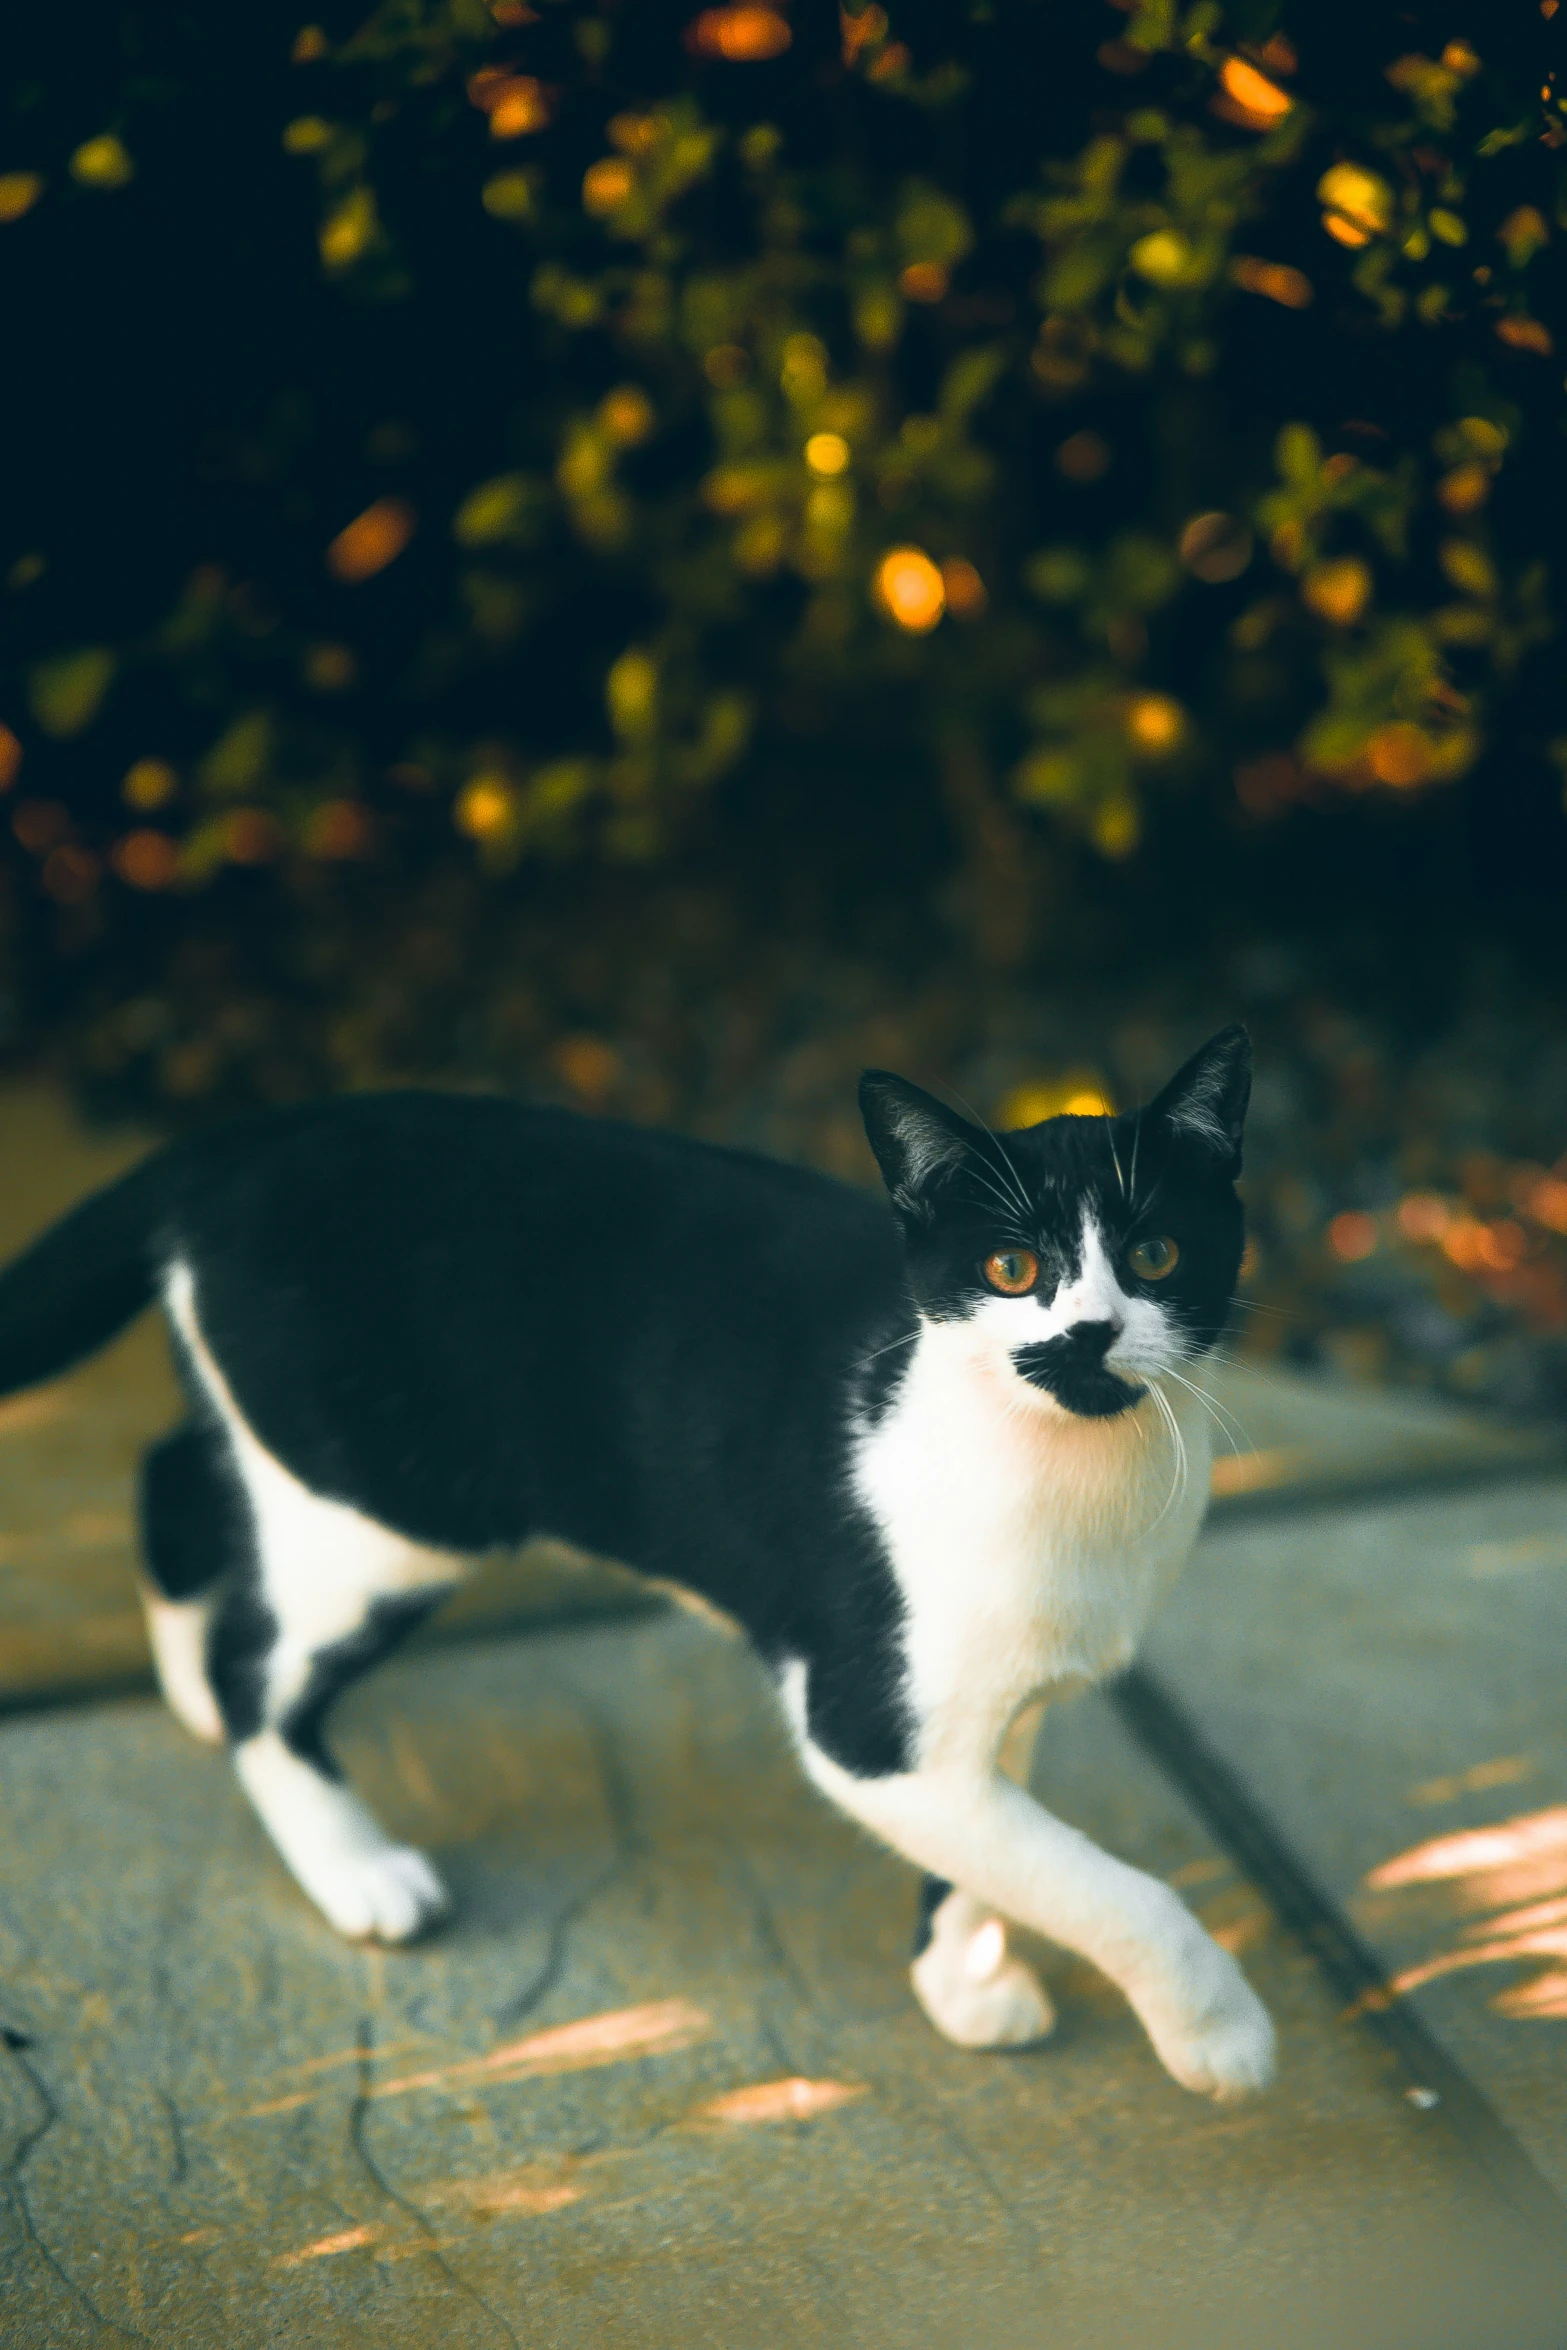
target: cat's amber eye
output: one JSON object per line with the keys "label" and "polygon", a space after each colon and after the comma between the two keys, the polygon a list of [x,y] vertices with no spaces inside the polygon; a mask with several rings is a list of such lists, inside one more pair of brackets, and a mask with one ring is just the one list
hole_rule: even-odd
{"label": "cat's amber eye", "polygon": [[1033,1252],[1021,1249],[1009,1249],[995,1252],[985,1260],[982,1268],[983,1276],[992,1290],[1004,1296],[1022,1296],[1035,1286],[1039,1270],[1039,1260]]}
{"label": "cat's amber eye", "polygon": [[1179,1262],[1180,1250],[1175,1240],[1168,1236],[1160,1236],[1138,1242],[1128,1251],[1127,1262],[1131,1271],[1141,1279],[1159,1281],[1169,1277]]}

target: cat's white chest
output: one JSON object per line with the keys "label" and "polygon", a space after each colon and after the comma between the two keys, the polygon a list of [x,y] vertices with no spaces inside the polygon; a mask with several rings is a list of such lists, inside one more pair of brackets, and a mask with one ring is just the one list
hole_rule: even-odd
{"label": "cat's white chest", "polygon": [[926,1325],[893,1408],[862,1439],[856,1463],[856,1489],[878,1525],[905,1603],[904,1646],[924,1761],[943,1749],[992,1749],[1020,1704],[1052,1684],[1103,1677],[1128,1662],[1160,1584],[1189,1551],[1206,1501],[1210,1460],[1206,1416],[1193,1401],[1173,1408],[1174,1427],[1151,1399],[1112,1420],[1071,1416],[1035,1393],[966,1325]]}

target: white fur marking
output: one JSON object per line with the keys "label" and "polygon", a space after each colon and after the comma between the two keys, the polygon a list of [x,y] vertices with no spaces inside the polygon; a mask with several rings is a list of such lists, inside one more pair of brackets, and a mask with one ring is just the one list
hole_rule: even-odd
{"label": "white fur marking", "polygon": [[235,1763],[242,1784],[286,1865],[325,1916],[344,1935],[396,1943],[409,1940],[446,1911],[449,1897],[424,1854],[392,1841],[350,1789],[325,1777],[287,1748],[276,1732],[267,1730],[236,1748]]}
{"label": "white fur marking", "polygon": [[314,1654],[360,1629],[373,1602],[380,1597],[459,1582],[470,1569],[471,1561],[409,1540],[338,1501],[310,1492],[258,1439],[243,1416],[200,1330],[193,1278],[187,1265],[175,1264],[165,1283],[165,1307],[226,1430],[249,1500],[260,1558],[263,1596],[278,1625],[278,1638],[267,1664],[266,1716],[275,1723],[304,1688]]}
{"label": "white fur marking", "polygon": [[221,1714],[206,1671],[206,1635],[212,1607],[206,1600],[179,1602],[168,1601],[143,1578],[141,1595],[155,1667],[164,1697],[172,1713],[193,1735],[207,1743],[222,1744],[225,1734]]}
{"label": "white fur marking", "polygon": [[264,1711],[269,1726],[235,1750],[240,1780],[289,1869],[329,1920],[345,1934],[405,1942],[445,1911],[448,1896],[423,1854],[392,1842],[349,1788],[324,1776],[284,1744],[275,1727],[304,1688],[316,1653],[360,1629],[373,1602],[382,1596],[457,1582],[471,1562],[408,1540],[339,1502],[312,1493],[267,1450],[249,1427],[202,1335],[190,1268],[176,1263],[165,1278],[165,1308],[227,1433],[253,1516],[263,1597],[279,1629],[265,1668]]}
{"label": "white fur marking", "polygon": [[[1108,1855],[1006,1780],[959,1765],[875,1779],[857,1779],[809,1743],[803,1755],[812,1779],[850,1814],[919,1867],[962,1886],[976,1908],[966,1912],[959,1948],[966,1948],[974,1919],[996,1911],[1088,1958],[1124,1990],[1168,2071],[1185,2087],[1222,2100],[1265,2087],[1273,2072],[1275,2044],[1272,2022],[1233,1958],[1212,1941],[1170,1887]],[[949,2014],[962,2023],[961,1995],[950,1991],[944,1962],[927,1952],[916,1963],[916,1987],[924,2001],[926,1981],[936,1981],[932,2019],[945,2031]],[[960,1955],[952,1972],[962,1981]]]}
{"label": "white fur marking", "polygon": [[998,1919],[986,1916],[969,1895],[956,1890],[943,1901],[931,1920],[931,1941],[910,1968],[912,1985],[927,2015],[942,2035],[959,2047],[979,2049],[1029,2045],[1049,2035],[1056,2021],[1055,2010],[1033,1971],[1007,1953],[1004,1928]]}

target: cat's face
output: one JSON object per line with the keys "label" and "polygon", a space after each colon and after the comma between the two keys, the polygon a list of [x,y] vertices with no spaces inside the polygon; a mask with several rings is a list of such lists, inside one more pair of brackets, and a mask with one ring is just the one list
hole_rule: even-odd
{"label": "cat's face", "polygon": [[1243,1215],[1235,1190],[1250,1081],[1250,1046],[1244,1029],[1232,1025],[1206,1044],[1147,1107],[1112,1117],[1063,1116],[996,1138],[890,1072],[867,1071],[860,1094],[868,1134],[903,1231],[911,1289],[921,1315],[932,1322],[968,1322],[1026,1384],[1083,1418],[1113,1417],[1141,1400],[1147,1379],[1195,1360],[1217,1340],[1231,1307],[1243,1245]]}

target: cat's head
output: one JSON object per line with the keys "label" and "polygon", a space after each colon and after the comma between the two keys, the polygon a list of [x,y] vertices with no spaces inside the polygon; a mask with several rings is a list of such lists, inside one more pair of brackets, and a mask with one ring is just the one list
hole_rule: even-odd
{"label": "cat's head", "polygon": [[998,1138],[891,1072],[867,1071],[860,1096],[866,1127],[904,1237],[910,1285],[921,1316],[936,1323],[969,1323],[1026,1382],[1072,1414],[1111,1417],[1140,1401],[1146,1379],[1190,1362],[1213,1346],[1229,1314],[1242,1254],[1244,1216],[1235,1189],[1251,1075],[1250,1044],[1244,1027],[1231,1025],[1202,1046],[1147,1107],[1113,1116],[1062,1115]]}

